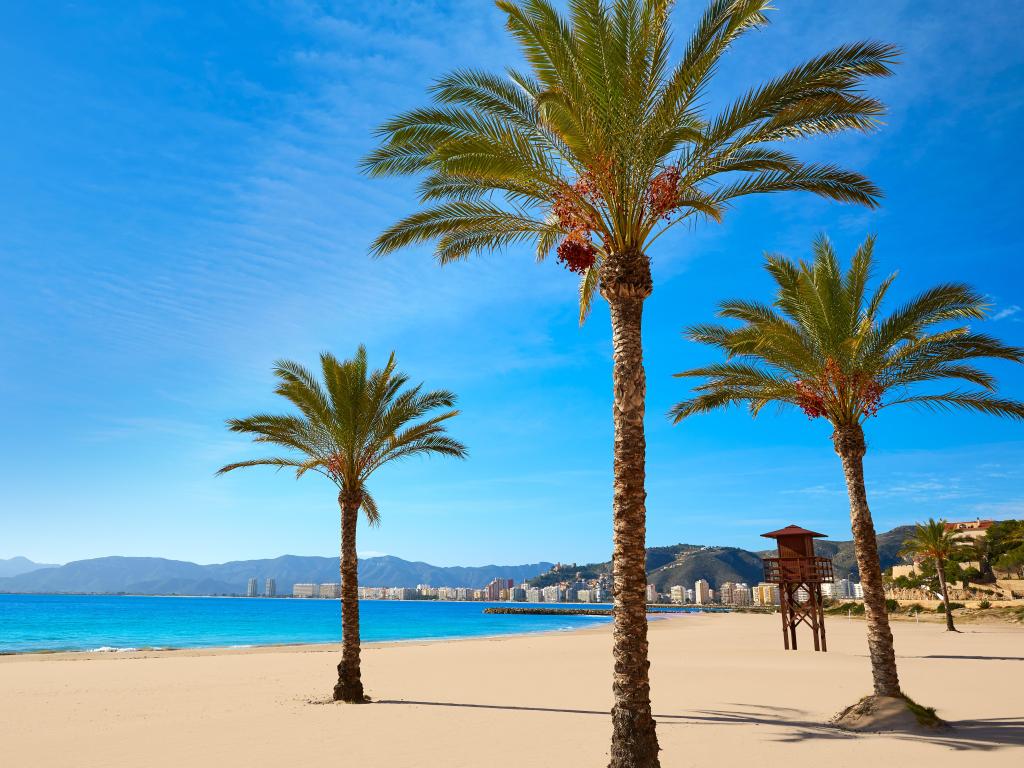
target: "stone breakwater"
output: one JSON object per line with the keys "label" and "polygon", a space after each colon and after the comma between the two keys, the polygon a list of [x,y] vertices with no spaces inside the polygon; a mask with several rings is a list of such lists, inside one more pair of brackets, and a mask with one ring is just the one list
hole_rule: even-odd
{"label": "stone breakwater", "polygon": [[[605,608],[565,608],[489,607],[482,610],[486,614],[527,615],[570,615],[593,616],[613,616],[613,610]],[[677,613],[706,612],[730,612],[732,608],[706,608],[690,607],[678,609],[653,607],[649,606],[646,613],[662,613],[666,614]]]}
{"label": "stone breakwater", "polygon": [[575,615],[598,616],[611,616],[613,612],[609,609],[569,609],[541,608],[498,607],[491,607],[483,609],[483,613],[487,614],[522,615]]}

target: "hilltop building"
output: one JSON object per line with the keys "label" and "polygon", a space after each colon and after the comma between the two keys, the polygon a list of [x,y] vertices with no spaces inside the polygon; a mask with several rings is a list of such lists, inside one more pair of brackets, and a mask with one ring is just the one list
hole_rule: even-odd
{"label": "hilltop building", "polygon": [[985,536],[989,528],[994,524],[994,520],[983,520],[979,518],[973,521],[957,522],[945,522],[945,529],[955,531],[962,537],[972,539],[977,539]]}

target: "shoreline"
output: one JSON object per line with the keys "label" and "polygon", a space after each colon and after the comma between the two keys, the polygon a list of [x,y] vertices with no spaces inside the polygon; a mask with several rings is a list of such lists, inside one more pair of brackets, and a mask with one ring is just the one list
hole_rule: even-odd
{"label": "shoreline", "polygon": [[[250,655],[264,653],[308,653],[341,652],[341,638],[335,642],[310,642],[197,646],[99,650],[95,649],[73,650],[39,650],[0,652],[0,664],[22,661],[73,661],[131,659],[152,659],[166,657],[185,657]],[[362,650],[373,649],[481,641],[498,641],[506,639],[583,634],[610,628],[611,616],[604,620],[600,617],[585,616],[580,618],[598,619],[587,626],[530,630],[493,634],[414,638],[361,642]]]}

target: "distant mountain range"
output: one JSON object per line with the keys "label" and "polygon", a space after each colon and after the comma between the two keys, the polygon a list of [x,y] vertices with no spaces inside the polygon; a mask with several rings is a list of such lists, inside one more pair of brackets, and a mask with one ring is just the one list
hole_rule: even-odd
{"label": "distant mountain range", "polygon": [[[245,594],[249,578],[258,578],[261,594],[267,577],[275,578],[278,594],[290,594],[295,583],[331,583],[339,581],[339,562],[337,558],[284,555],[275,559],[242,561],[211,565],[156,558],[134,557],[106,557],[72,562],[62,566],[39,566],[34,570],[0,578],[0,593],[121,593],[155,595],[220,595]],[[553,564],[546,562],[515,566],[440,567],[390,556],[359,559],[359,582],[366,586],[414,587],[419,584],[480,588],[495,578],[512,579],[518,583],[550,569]]]}
{"label": "distant mountain range", "polygon": [[[775,550],[751,551],[738,548],[678,544],[670,546],[648,548],[646,565],[649,583],[654,583],[659,592],[668,592],[672,586],[681,585],[691,588],[697,579],[706,579],[714,589],[727,581],[755,584],[763,579],[761,558]],[[817,555],[832,558],[837,578],[849,575],[859,577],[853,541],[831,541],[818,539],[815,543]],[[531,585],[544,586],[559,582],[578,572],[585,578],[594,578],[602,574],[611,572],[611,561],[574,566],[559,566],[532,579]],[[877,536],[880,561],[883,570],[901,562],[898,553],[914,526],[901,526]]]}
{"label": "distant mountain range", "polygon": [[[62,566],[37,564],[24,558],[0,559],[0,593],[119,593],[161,595],[228,595],[245,593],[248,579],[257,577],[261,594],[266,577],[275,578],[278,594],[290,594],[295,583],[329,583],[339,581],[338,558],[287,555],[273,559],[241,561],[210,565],[157,558],[129,557],[106,557],[72,562]],[[481,588],[494,578],[528,581],[540,587],[570,578],[577,572],[589,579],[611,571],[611,561],[572,566],[555,566],[547,562],[514,566],[440,567],[390,556],[359,559],[359,576],[361,585],[411,587],[422,585]],[[706,579],[715,589],[727,581],[757,583],[762,579],[761,558],[769,552],[726,547],[681,544],[647,549],[648,579],[663,593],[680,584],[691,588],[696,579]],[[852,541],[816,541],[817,554],[832,558],[837,576],[858,575]],[[879,554],[883,570],[901,561],[897,554],[913,526],[901,526],[878,536]]]}
{"label": "distant mountain range", "polygon": [[0,578],[5,577],[16,576],[33,571],[41,569],[59,567],[55,565],[36,563],[24,557],[17,556],[9,559],[4,559],[0,558]]}

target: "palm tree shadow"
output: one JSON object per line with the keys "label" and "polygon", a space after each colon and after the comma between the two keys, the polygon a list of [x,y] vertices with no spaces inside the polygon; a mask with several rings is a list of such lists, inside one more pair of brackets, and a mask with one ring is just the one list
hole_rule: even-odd
{"label": "palm tree shadow", "polygon": [[[677,726],[709,724],[742,726],[752,724],[772,726],[782,730],[769,738],[787,743],[819,739],[838,740],[852,740],[874,736],[844,730],[830,724],[808,719],[805,711],[783,707],[766,707],[736,704],[734,710],[699,710],[686,714],[655,714],[660,726]],[[903,740],[923,742],[962,751],[976,750],[989,751],[1005,747],[1024,745],[1024,718],[994,718],[950,723],[952,727],[928,732],[912,731],[891,731],[886,734]],[[506,711],[543,712],[608,717],[609,711],[600,710],[477,703],[382,699],[377,704],[501,710]]]}
{"label": "palm tree shadow", "polygon": [[[753,723],[778,727],[784,731],[773,737],[778,741],[795,742],[817,739],[847,739],[870,738],[875,734],[865,734],[841,729],[831,724],[798,717],[806,713],[790,709],[783,714],[781,708],[736,705],[743,710],[704,710],[669,721],[668,724],[689,722],[743,725]],[[962,751],[974,750],[989,751],[1005,747],[1024,745],[1024,718],[994,718],[951,722],[947,728],[931,730],[889,730],[886,735],[903,740],[923,742]],[[660,722],[664,716],[657,716]]]}

